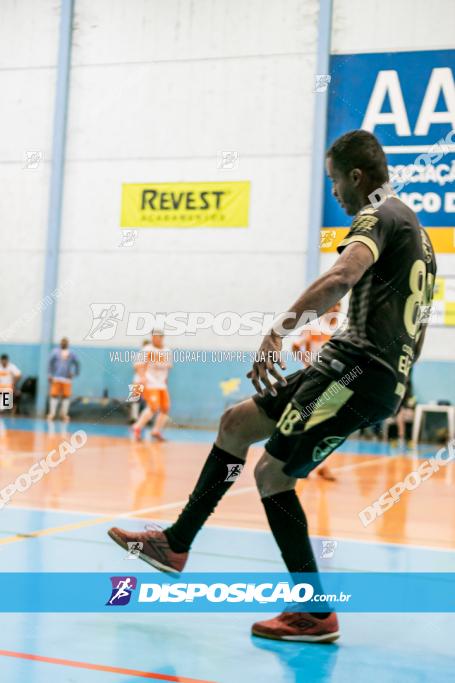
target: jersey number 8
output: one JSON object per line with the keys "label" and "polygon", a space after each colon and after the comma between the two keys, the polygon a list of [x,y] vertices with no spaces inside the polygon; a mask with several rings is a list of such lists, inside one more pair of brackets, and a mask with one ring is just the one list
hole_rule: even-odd
{"label": "jersey number 8", "polygon": [[414,263],[411,269],[409,279],[409,285],[411,293],[407,298],[404,311],[404,321],[407,332],[411,338],[415,338],[418,329],[420,318],[419,311],[422,306],[428,306],[431,302],[434,283],[434,274],[426,272],[425,262],[419,258]]}

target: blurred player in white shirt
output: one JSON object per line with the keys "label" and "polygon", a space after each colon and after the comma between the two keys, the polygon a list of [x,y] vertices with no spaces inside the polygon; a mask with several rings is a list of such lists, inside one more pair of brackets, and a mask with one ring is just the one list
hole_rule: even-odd
{"label": "blurred player in white shirt", "polygon": [[147,405],[133,426],[133,432],[137,440],[141,440],[142,430],[153,416],[158,413],[151,433],[152,437],[160,441],[164,441],[163,431],[168,418],[170,406],[170,399],[167,384],[169,370],[172,366],[172,353],[170,349],[164,347],[164,332],[153,330],[151,343],[143,347],[146,363],[136,363],[135,367],[141,382],[145,386],[143,396]]}
{"label": "blurred player in white shirt", "polygon": [[21,372],[18,367],[9,361],[9,357],[7,354],[3,354],[0,359],[0,389],[3,391],[10,391],[14,396],[17,382],[21,376]]}

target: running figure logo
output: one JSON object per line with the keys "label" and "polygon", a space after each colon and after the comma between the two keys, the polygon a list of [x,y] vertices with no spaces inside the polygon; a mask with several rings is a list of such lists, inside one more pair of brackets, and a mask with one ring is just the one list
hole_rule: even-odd
{"label": "running figure logo", "polygon": [[136,588],[137,581],[136,577],[115,576],[110,578],[112,585],[112,590],[110,598],[106,605],[115,606],[120,606],[127,605],[130,600],[132,591]]}
{"label": "running figure logo", "polygon": [[97,340],[104,341],[112,339],[114,337],[118,324],[123,318],[125,308],[123,304],[117,303],[92,303],[90,306],[93,318],[90,330],[85,338],[87,340]]}
{"label": "running figure logo", "polygon": [[237,169],[239,165],[239,152],[231,150],[223,150],[218,152],[217,157],[217,169],[226,169],[228,170]]}
{"label": "running figure logo", "polygon": [[128,549],[127,559],[133,560],[138,559],[143,548],[143,542],[139,542],[133,541],[135,542],[129,542],[127,543]]}
{"label": "running figure logo", "polygon": [[320,248],[331,248],[336,238],[336,230],[321,230],[320,237]]}
{"label": "running figure logo", "polygon": [[128,402],[136,402],[140,401],[142,395],[144,390],[144,385],[139,383],[138,383],[128,385],[129,391],[128,396],[126,400]]}
{"label": "running figure logo", "polygon": [[331,75],[327,74],[320,74],[315,76],[315,87],[313,92],[321,93],[326,91],[331,81]]}
{"label": "running figure logo", "polygon": [[138,236],[138,230],[128,230],[122,234],[120,244],[119,242],[118,247],[126,247],[128,248],[134,246]]}
{"label": "running figure logo", "polygon": [[226,478],[225,479],[226,482],[236,480],[240,475],[243,469],[243,465],[239,464],[229,464],[227,465],[228,469],[228,473]]}
{"label": "running figure logo", "polygon": [[334,556],[338,543],[336,540],[330,540],[322,540],[322,550],[320,556],[321,559],[330,559]]}

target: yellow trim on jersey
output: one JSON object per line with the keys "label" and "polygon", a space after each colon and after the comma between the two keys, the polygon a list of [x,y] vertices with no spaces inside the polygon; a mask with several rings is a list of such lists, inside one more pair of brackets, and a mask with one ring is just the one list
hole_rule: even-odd
{"label": "yellow trim on jersey", "polygon": [[348,245],[354,242],[360,242],[366,245],[371,251],[373,255],[374,261],[375,263],[379,257],[379,253],[378,248],[375,242],[370,238],[366,236],[362,235],[354,235],[350,237],[343,240],[339,245],[343,247]]}
{"label": "yellow trim on jersey", "polygon": [[[347,402],[354,392],[338,382],[334,380],[318,398],[314,409],[310,418],[305,425],[304,430],[305,431],[335,416],[342,406]],[[329,395],[331,391],[335,391],[332,396]]]}

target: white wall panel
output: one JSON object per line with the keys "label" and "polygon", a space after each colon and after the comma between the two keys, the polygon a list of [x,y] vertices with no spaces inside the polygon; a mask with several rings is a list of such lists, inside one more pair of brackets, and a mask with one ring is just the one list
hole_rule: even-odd
{"label": "white wall panel", "polygon": [[[58,322],[55,336],[68,335],[74,344],[85,343],[90,346],[140,346],[143,336],[126,336],[126,322],[120,323],[114,338],[108,341],[84,341],[92,325],[90,303],[119,303],[125,306],[125,320],[130,312],[209,312],[216,314],[229,310],[240,314],[253,311],[278,313],[284,310],[289,302],[294,300],[301,290],[300,272],[302,259],[300,254],[237,254],[228,259],[225,254],[192,254],[191,259],[184,253],[168,254],[165,259],[151,259],[148,254],[140,253],[132,267],[122,253],[92,253],[76,256],[71,253],[61,255],[62,272],[68,280],[76,283],[75,288],[68,288],[58,304]],[[256,349],[260,337],[244,336],[219,336],[208,330],[201,331],[195,336],[168,337],[170,346],[187,348]],[[114,273],[115,277],[108,279],[105,273]],[[257,274],[252,282],[251,273]],[[185,280],[188,284],[185,292]]]}
{"label": "white wall panel", "polygon": [[58,36],[58,29],[60,14],[60,2],[56,0],[1,0],[0,5],[0,69],[11,68],[23,68],[38,69],[44,67],[55,66],[57,58]]}
{"label": "white wall panel", "polygon": [[233,149],[245,154],[259,155],[309,152],[311,145],[310,125],[311,121],[314,60],[307,56],[287,56],[224,60],[212,62],[183,62],[159,64],[102,66],[72,69],[70,105],[68,159],[131,159],[216,156],[218,149]]}
{"label": "white wall panel", "polygon": [[317,39],[316,20],[319,4],[317,0],[200,0],[193,2],[176,0],[82,0],[76,0],[76,22],[74,63],[79,64],[146,62],[157,60],[186,60],[234,57],[262,54],[277,54],[301,52],[314,53]]}
{"label": "white wall panel", "polygon": [[[59,2],[44,0],[1,0],[0,5],[0,90],[1,94],[0,121],[2,133],[0,137],[0,180],[2,191],[0,206],[0,223],[2,227],[2,277],[8,284],[8,292],[2,298],[2,323],[0,332],[7,330],[8,342],[39,342],[41,314],[34,311],[42,296],[47,223],[53,115],[58,41]],[[25,167],[26,152],[39,151],[44,158],[35,169]]]}
{"label": "white wall panel", "polygon": [[55,67],[39,70],[27,69],[13,70],[0,70],[0,90],[2,96],[0,113],[3,133],[0,137],[0,163],[13,162],[23,165],[26,150],[42,151],[45,158],[49,159],[51,152],[52,126],[55,82],[56,75]]}
{"label": "white wall panel", "polygon": [[452,0],[434,0],[430,2],[425,0],[358,0],[334,0],[332,40],[332,49],[333,53],[374,52],[454,48],[455,4]]}
{"label": "white wall panel", "polygon": [[[221,311],[282,310],[296,297],[303,284],[310,180],[309,155],[311,149],[317,3],[208,0],[195,3],[162,2],[135,0],[91,3],[76,1],[76,31],[71,87],[62,242],[63,271],[78,283],[74,302],[58,307],[58,335],[67,332],[76,343],[83,340],[90,322],[90,302],[122,302],[128,310],[163,311]],[[250,220],[248,229],[141,229],[134,249],[118,249],[121,182],[202,181],[250,180],[251,184]],[[258,339],[219,338],[208,332],[195,337],[181,337],[174,345],[210,348],[255,348]],[[232,171],[217,170],[216,157],[219,150],[234,150],[240,153],[239,169]],[[131,339],[119,336],[111,344],[131,344]]]}
{"label": "white wall panel", "polygon": [[36,343],[40,340],[41,322],[40,302],[42,302],[42,286],[44,275],[44,260],[43,251],[13,249],[15,250],[3,250],[2,267],[2,280],[4,284],[2,288],[1,307],[0,343]]}

